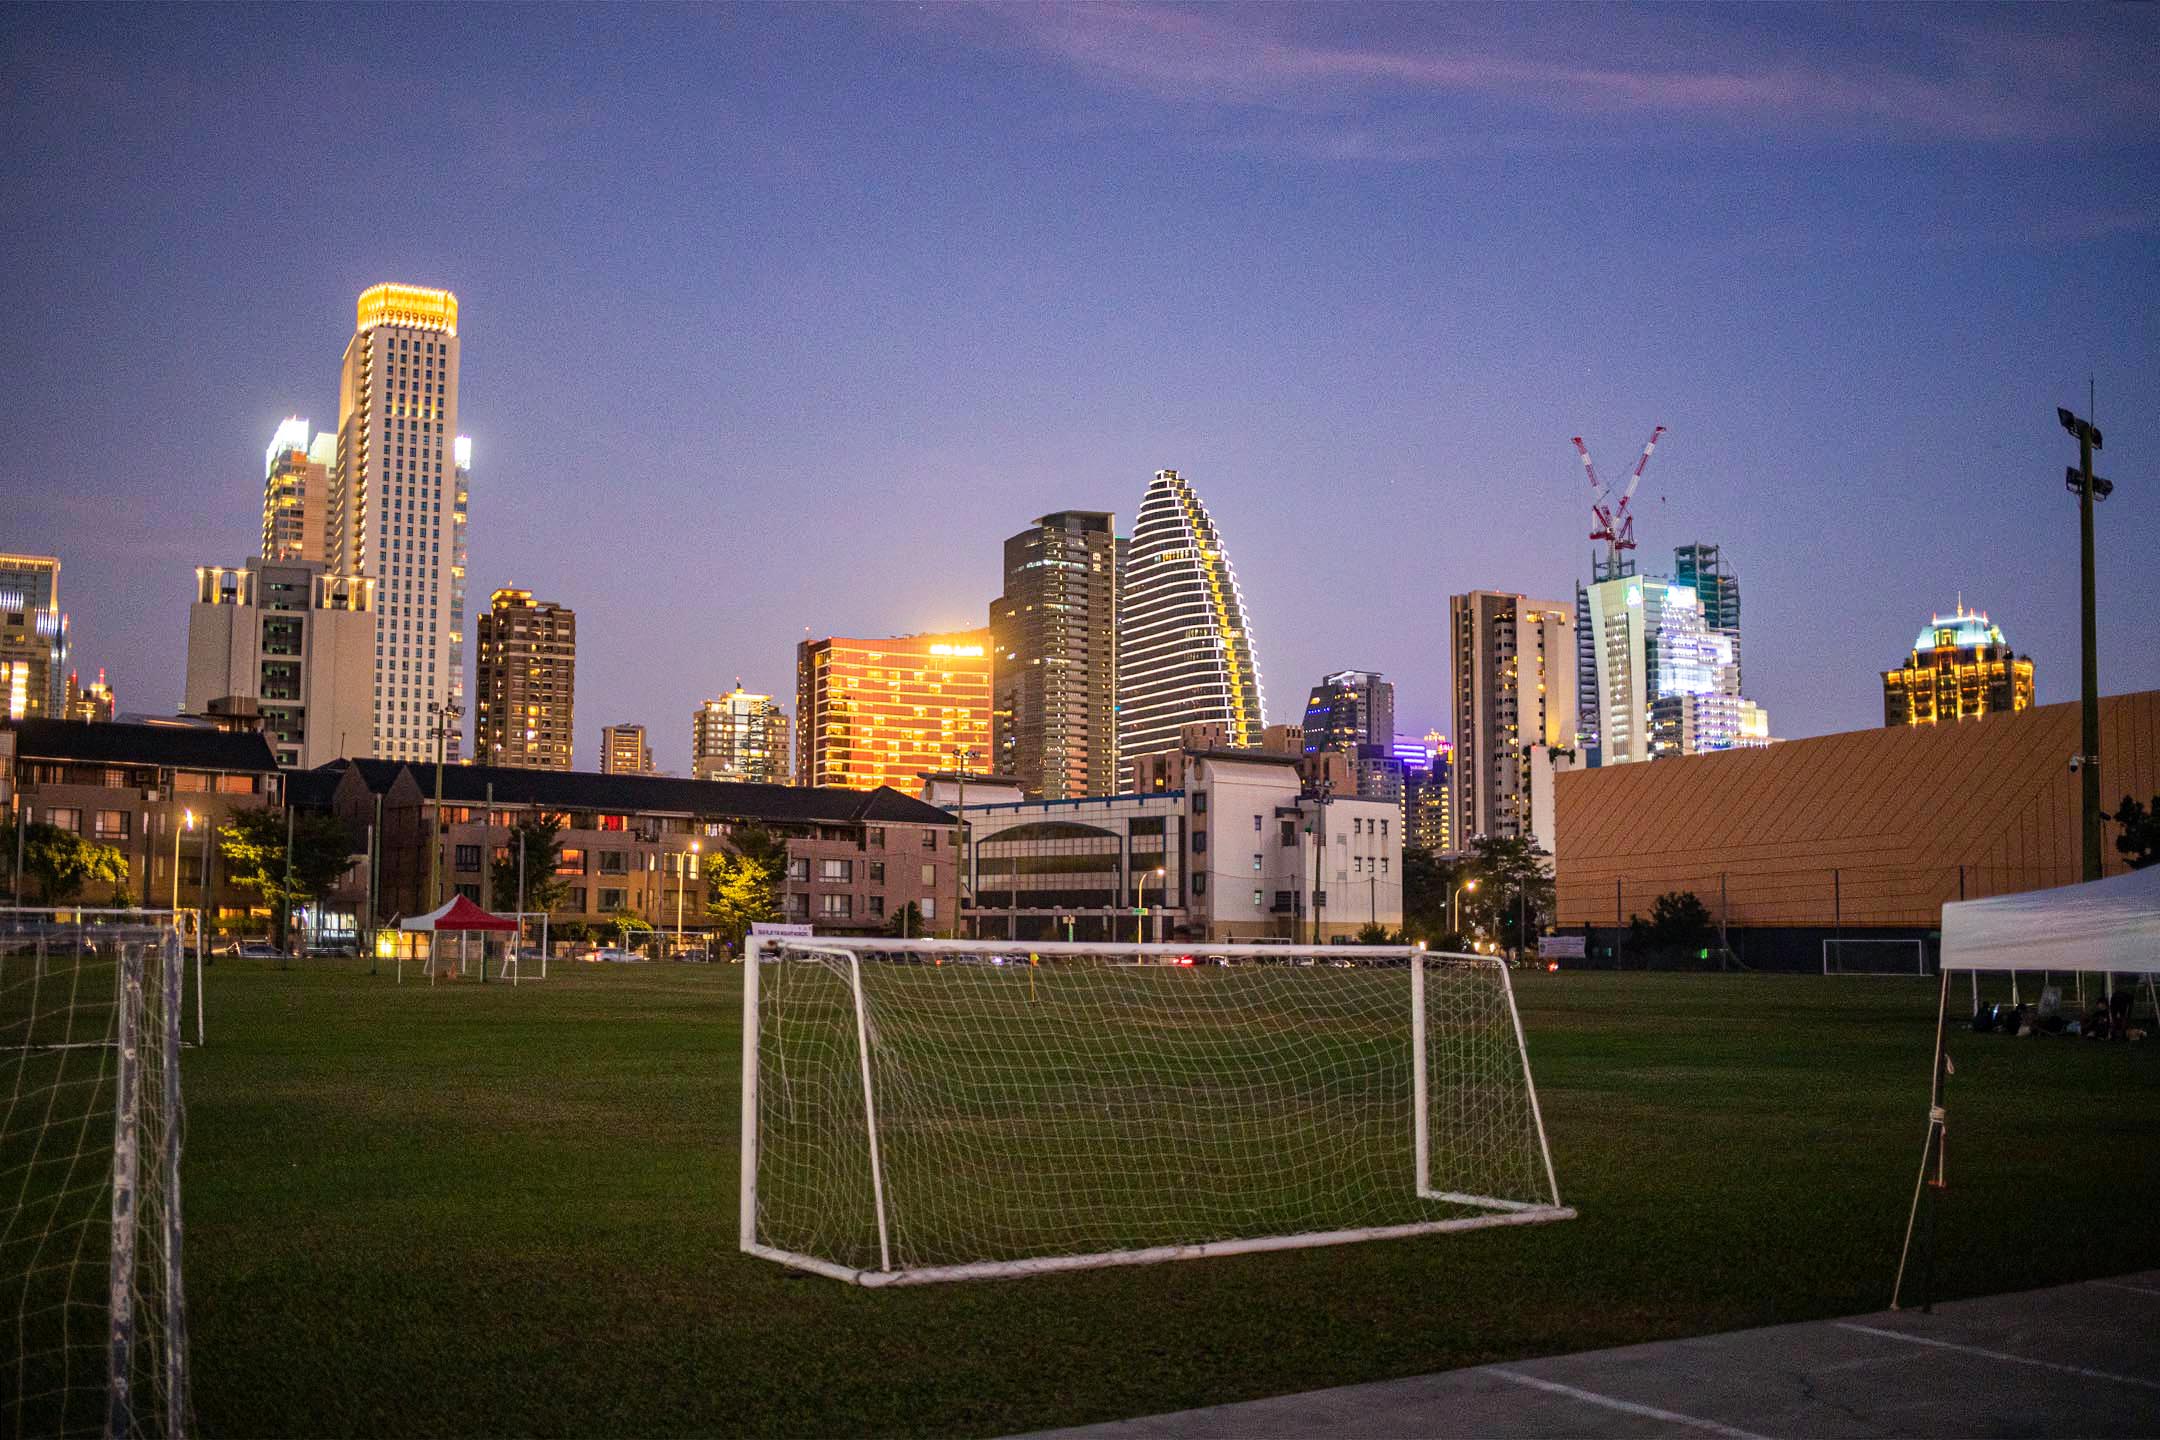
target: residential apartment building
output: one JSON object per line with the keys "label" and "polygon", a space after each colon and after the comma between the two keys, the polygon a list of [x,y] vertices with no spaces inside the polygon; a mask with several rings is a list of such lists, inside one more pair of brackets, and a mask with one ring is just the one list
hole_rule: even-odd
{"label": "residential apartment building", "polygon": [[990,606],[992,678],[991,769],[1018,778],[1027,794],[1054,799],[1110,794],[1117,785],[1117,676],[1119,552],[1111,513],[1067,510],[1046,515],[1003,545],[1004,591]]}
{"label": "residential apartment building", "polygon": [[[215,831],[237,811],[279,807],[283,802],[283,775],[262,735],[179,722],[147,724],[30,719],[0,729],[0,802],[12,802],[21,815],[115,847],[127,862],[127,876],[115,896],[96,886],[70,898],[89,905],[126,904],[162,909],[204,909],[214,930],[227,930],[268,915],[256,896],[228,884],[215,842]],[[52,898],[25,893],[29,904]]]}
{"label": "residential apartment building", "polygon": [[0,720],[60,717],[65,707],[65,679],[69,658],[68,619],[58,606],[58,579],[62,561],[52,556],[0,553]]}
{"label": "residential apartment building", "polygon": [[1394,803],[1311,794],[1297,753],[1182,748],[1141,756],[1140,766],[1176,774],[1176,788],[1060,801],[1029,800],[1011,783],[970,777],[962,808],[955,776],[932,777],[925,796],[965,820],[964,917],[970,934],[1019,940],[1152,941],[1222,944],[1276,941],[1310,944],[1346,941],[1370,924],[1400,928],[1402,825]]}
{"label": "residential apartment building", "polygon": [[1263,692],[1253,633],[1227,549],[1209,513],[1189,482],[1175,470],[1158,471],[1144,496],[1122,568],[1118,644],[1119,789],[1129,789],[1136,757],[1177,748],[1183,725],[1210,722],[1226,725],[1233,749],[1258,745],[1265,725]]}
{"label": "residential apartment building", "polygon": [[1475,837],[1551,839],[1534,832],[1533,749],[1571,750],[1575,742],[1576,705],[1572,686],[1575,668],[1574,618],[1568,605],[1507,592],[1473,591],[1450,598],[1453,644],[1455,731],[1450,783],[1453,847],[1467,847]]}
{"label": "residential apartment building", "polygon": [[802,785],[872,789],[882,786],[911,791],[923,773],[962,765],[972,768],[984,764],[990,753],[990,637],[986,629],[888,638],[829,637],[798,645],[797,776]]}
{"label": "residential apartment building", "polygon": [[2032,659],[2015,654],[2001,631],[1983,612],[1965,612],[1961,601],[1951,616],[1935,615],[1917,637],[1904,665],[1882,672],[1885,725],[1924,725],[2023,710],[2033,705],[2035,676]]}
{"label": "residential apartment building", "polygon": [[309,420],[297,416],[280,423],[267,450],[264,483],[262,557],[274,561],[307,561],[328,565],[329,548],[327,530],[333,480],[337,464],[337,436],[329,433],[312,434]]}
{"label": "residential apartment building", "polygon": [[[365,753],[403,759],[433,758],[436,714],[460,706],[462,668],[460,615],[468,475],[469,449],[458,437],[460,347],[457,298],[450,291],[384,283],[362,293],[341,369],[336,465],[325,526],[330,571],[375,580],[377,641],[372,725]],[[461,732],[447,746],[452,758],[463,753]]]}
{"label": "residential apartment building", "polygon": [[256,715],[280,765],[309,769],[366,747],[373,730],[376,629],[373,580],[332,573],[317,561],[249,558],[239,567],[197,566],[197,591],[189,612],[184,709],[191,715]]}
{"label": "residential apartment building", "polygon": [[492,593],[490,611],[479,619],[475,684],[477,703],[474,731],[474,754],[479,763],[501,766],[570,770],[573,762],[576,640],[576,612],[553,602],[536,602],[530,590],[503,588]]}
{"label": "residential apartment building", "polygon": [[[600,924],[625,911],[659,930],[706,930],[704,863],[745,827],[758,826],[785,841],[788,859],[779,886],[782,915],[827,934],[879,935],[910,904],[930,927],[950,929],[955,879],[952,816],[886,787],[867,791],[740,784],[471,764],[442,767],[442,814],[436,815],[434,765],[356,759],[328,767],[331,808],[353,826],[378,825],[383,841],[377,914],[383,922],[433,909],[430,874],[439,874],[442,900],[457,892],[490,909],[509,910],[519,897],[495,892],[491,856],[514,861],[515,826],[545,816],[560,822],[560,857],[554,872],[567,888],[553,920]],[[431,872],[430,835],[440,848]]]}
{"label": "residential apartment building", "polygon": [[694,778],[760,784],[789,784],[793,782],[789,716],[772,696],[745,691],[738,676],[734,689],[701,704],[692,716],[692,773]]}
{"label": "residential apartment building", "polygon": [[641,775],[654,773],[654,762],[643,724],[625,723],[602,727],[601,774]]}

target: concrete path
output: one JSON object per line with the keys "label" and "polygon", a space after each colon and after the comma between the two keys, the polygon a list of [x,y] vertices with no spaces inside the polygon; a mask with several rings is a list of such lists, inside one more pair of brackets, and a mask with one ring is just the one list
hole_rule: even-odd
{"label": "concrete path", "polygon": [[1930,1316],[1910,1311],[1774,1327],[1470,1369],[1050,1432],[1061,1440],[1189,1440],[1324,1435],[1336,1440],[1383,1436],[1605,1437],[2160,1436],[2160,1270],[2045,1290],[1945,1303]]}

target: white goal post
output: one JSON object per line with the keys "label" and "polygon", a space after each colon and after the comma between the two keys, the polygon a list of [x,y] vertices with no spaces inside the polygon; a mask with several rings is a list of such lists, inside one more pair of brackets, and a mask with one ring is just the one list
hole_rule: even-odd
{"label": "white goal post", "polygon": [[1827,975],[1926,976],[1927,972],[1924,942],[1917,938],[1826,938],[1823,942],[1823,973]]}
{"label": "white goal post", "polygon": [[181,1437],[191,1426],[181,1248],[181,1068],[187,928],[170,912],[0,909],[0,1315],[0,1433]]}
{"label": "white goal post", "polygon": [[740,1248],[748,1254],[868,1287],[985,1278],[1393,1238],[1572,1218],[1560,1197],[1506,964],[1495,957],[1431,954],[1408,947],[1179,946],[754,936],[745,964]]}

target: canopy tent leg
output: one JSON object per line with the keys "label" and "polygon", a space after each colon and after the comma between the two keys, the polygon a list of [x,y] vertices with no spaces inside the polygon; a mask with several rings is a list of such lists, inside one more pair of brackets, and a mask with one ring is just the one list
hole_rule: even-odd
{"label": "canopy tent leg", "polygon": [[1969,976],[1971,984],[1972,1008],[1972,1015],[1977,1017],[1980,1010],[1980,1000],[1977,977],[1978,971],[1970,971]]}
{"label": "canopy tent leg", "polygon": [[[1922,1245],[1922,1312],[1931,1313],[1933,1269],[1937,1215],[1942,1193],[1946,1190],[1946,1079],[1949,1069],[1945,1049],[1947,1002],[1950,971],[1944,970],[1941,975],[1928,1126],[1890,1308],[1903,1309],[1903,1289],[1923,1203],[1932,1189],[1936,1198],[1928,1205],[1927,1226],[1920,1236]],[[1929,1174],[1931,1165],[1934,1172],[1932,1182]]]}

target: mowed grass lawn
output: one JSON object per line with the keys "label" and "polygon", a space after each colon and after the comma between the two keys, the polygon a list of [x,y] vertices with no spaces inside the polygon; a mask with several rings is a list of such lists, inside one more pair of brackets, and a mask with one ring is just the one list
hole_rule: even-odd
{"label": "mowed grass lawn", "polygon": [[[1875,1309],[1885,1305],[1923,1135],[1935,992],[1932,981],[1767,976],[1518,975],[1518,992],[1563,1194],[1582,1218],[1561,1224],[1005,1281],[867,1291],[737,1254],[740,968],[558,966],[545,984],[396,986],[361,963],[301,970],[223,960],[208,971],[209,1047],[185,1055],[187,1271],[197,1416],[206,1434],[995,1433],[1141,1414],[1519,1357]],[[1954,1035],[1950,1191],[1937,1284],[1943,1296],[2001,1291],[2160,1265],[2160,1047]]]}

